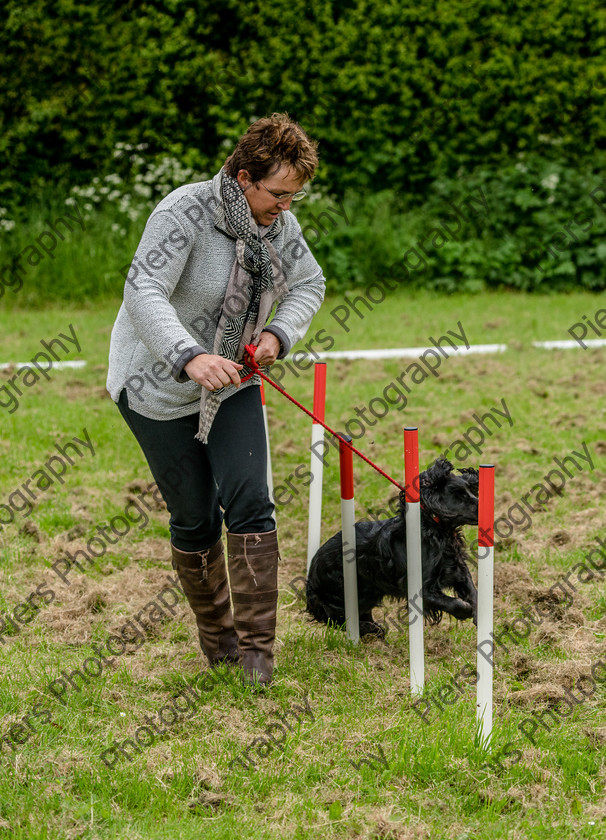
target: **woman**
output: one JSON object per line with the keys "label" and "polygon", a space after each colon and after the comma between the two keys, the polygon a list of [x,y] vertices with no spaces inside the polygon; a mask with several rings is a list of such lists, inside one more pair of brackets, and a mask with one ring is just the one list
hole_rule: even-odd
{"label": "woman", "polygon": [[[200,643],[212,666],[221,661],[240,663],[244,684],[267,685],[272,679],[277,602],[278,540],[266,479],[266,447],[258,375],[240,383],[250,370],[243,361],[245,344],[256,344],[255,362],[265,367],[284,357],[305,332],[324,298],[324,274],[304,243],[300,227],[289,208],[291,201],[304,197],[303,185],[313,177],[318,161],[315,143],[284,113],[253,122],[213,180],[180,187],[163,199],[151,214],[126,279],[123,302],[112,332],[107,388],[141,447],[170,513],[172,562],[197,621]],[[223,519],[226,523],[232,610],[221,537]],[[275,303],[275,316],[267,323]]]}

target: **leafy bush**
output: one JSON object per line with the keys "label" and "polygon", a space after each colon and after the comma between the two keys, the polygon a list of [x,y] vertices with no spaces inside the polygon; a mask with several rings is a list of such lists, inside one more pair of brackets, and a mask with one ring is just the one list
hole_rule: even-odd
{"label": "leafy bush", "polygon": [[347,187],[359,191],[402,190],[419,205],[436,178],[514,162],[519,151],[574,165],[603,153],[606,145],[605,76],[603,66],[605,9],[599,0],[476,0],[422,0],[414,5],[395,0],[278,0],[260,5],[256,0],[156,0],[136,5],[110,0],[83,3],[79,0],[5,0],[0,9],[0,203],[28,202],[48,183],[66,189],[112,172],[115,143],[148,144],[150,157],[168,154],[194,170],[215,171],[253,118],[286,109],[319,139],[322,159],[319,180],[341,196]]}
{"label": "leafy bush", "polygon": [[[603,265],[606,254],[606,182],[594,166],[575,169],[535,155],[520,155],[516,164],[499,167],[484,167],[455,179],[440,178],[435,181],[423,206],[408,210],[400,192],[386,191],[366,197],[349,191],[344,206],[350,223],[328,232],[313,249],[326,274],[331,288],[341,291],[373,282],[376,278],[393,277],[403,284],[446,292],[459,291],[475,292],[488,288],[508,287],[531,291],[561,291],[580,287],[592,290],[606,289]],[[301,204],[297,212],[303,225],[313,214]],[[455,230],[453,204],[461,208],[460,228]],[[482,207],[482,193],[488,208]],[[450,236],[443,223],[449,223]]]}
{"label": "leafy bush", "polygon": [[[437,178],[424,204],[411,210],[400,190],[364,193],[348,190],[343,201],[315,181],[306,200],[292,205],[308,243],[326,274],[329,291],[340,292],[383,280],[448,293],[455,291],[477,292],[487,288],[514,288],[528,291],[599,290],[606,288],[603,266],[606,248],[606,183],[595,167],[574,168],[534,155],[521,155],[515,164],[496,168],[484,167],[455,179]],[[58,196],[29,215],[19,211],[14,220],[0,207],[0,235],[4,242],[0,264],[0,296],[7,302],[30,303],[56,299],[80,301],[121,294],[126,270],[139,241],[147,216],[163,195],[181,184],[209,177],[204,173],[195,173],[167,155],[158,165],[145,159],[146,150],[123,145],[116,150],[116,161],[124,176],[114,172],[87,185],[73,187],[62,202]],[[46,235],[69,212],[80,214],[84,230],[78,228],[61,239]],[[41,267],[29,265],[25,258],[41,239],[53,251],[37,259]]]}
{"label": "leafy bush", "polygon": [[41,301],[68,300],[82,302],[110,295],[121,296],[126,270],[138,244],[148,215],[161,198],[181,184],[204,179],[208,176],[185,166],[167,155],[156,161],[146,159],[146,145],[118,144],[114,152],[115,170],[101,178],[95,175],[90,184],[73,186],[65,198],[55,195],[28,211],[17,209],[12,220],[7,218],[6,208],[0,208],[0,233],[3,243],[0,265],[0,297],[5,301],[31,305]]}

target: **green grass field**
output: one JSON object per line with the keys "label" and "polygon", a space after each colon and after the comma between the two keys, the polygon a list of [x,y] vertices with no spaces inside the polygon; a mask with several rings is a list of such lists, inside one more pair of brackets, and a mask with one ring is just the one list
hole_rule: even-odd
{"label": "green grass field", "polygon": [[[409,694],[407,629],[396,604],[385,603],[388,637],[351,646],[340,632],[308,622],[298,593],[305,570],[308,490],[301,477],[309,464],[309,420],[279,394],[267,388],[275,485],[283,489],[277,512],[282,557],[274,687],[257,698],[228,670],[211,680],[197,645],[193,619],[185,600],[168,597],[170,568],[166,509],[149,491],[152,478],[135,441],[105,391],[109,335],[120,302],[3,312],[0,362],[27,362],[59,333],[75,335],[82,349],[58,350],[62,359],[86,359],[86,367],[28,379],[16,409],[3,387],[18,371],[0,370],[3,469],[0,487],[0,649],[2,676],[0,687],[0,838],[256,838],[327,838],[474,840],[606,837],[606,689],[606,599],[603,573],[590,570],[586,556],[606,535],[604,459],[606,455],[604,349],[543,350],[531,347],[534,340],[567,339],[569,326],[603,306],[603,299],[589,294],[538,296],[505,293],[447,297],[398,292],[369,311],[362,303],[345,319],[343,298],[327,300],[304,341],[324,330],[334,349],[421,346],[462,324],[470,343],[507,343],[504,353],[462,357],[452,350],[434,375],[410,385],[406,407],[389,388],[414,360],[329,361],[327,422],[340,429],[375,399],[393,397],[384,417],[368,428],[356,445],[400,481],[403,471],[402,426],[418,424],[423,467],[449,447],[454,465],[496,464],[496,516],[504,518],[495,563],[495,627],[501,635],[508,626],[531,629],[500,638],[496,647],[494,740],[489,754],[475,740],[475,627],[445,617],[439,626],[425,626],[427,702],[414,708]],[[363,463],[356,463],[356,508],[360,518],[383,508],[396,490]],[[119,514],[128,530],[95,561],[60,577],[65,561]],[[324,473],[323,536],[340,529],[338,459],[331,448]],[[470,455],[452,445],[504,400],[510,415]],[[563,490],[523,518],[548,473],[576,450]],[[311,408],[314,372],[284,369],[283,386]],[[45,464],[73,439],[88,442],[56,478]],[[111,748],[147,726],[149,744],[122,753]],[[112,658],[104,645],[112,634],[125,640]],[[87,663],[87,683],[70,674]],[[562,699],[570,689],[579,702],[571,709]],[[147,610],[147,632],[132,621]]]}

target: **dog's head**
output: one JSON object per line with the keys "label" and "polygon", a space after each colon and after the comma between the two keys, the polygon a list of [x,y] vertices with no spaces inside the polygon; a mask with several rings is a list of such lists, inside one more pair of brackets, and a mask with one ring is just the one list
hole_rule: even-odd
{"label": "dog's head", "polygon": [[436,521],[452,527],[456,527],[467,524],[472,525],[478,523],[478,501],[479,479],[478,471],[472,468],[465,468],[460,470],[461,475],[455,474],[453,465],[444,458],[436,460],[430,468],[420,474],[420,497],[422,509]]}

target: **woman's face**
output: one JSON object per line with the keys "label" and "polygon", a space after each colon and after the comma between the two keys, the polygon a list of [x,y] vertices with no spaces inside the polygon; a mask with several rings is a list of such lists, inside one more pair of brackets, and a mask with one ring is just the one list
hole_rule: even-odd
{"label": "woman's face", "polygon": [[295,193],[302,188],[304,181],[293,168],[286,164],[282,164],[279,170],[268,175],[259,182],[253,183],[247,170],[242,169],[238,173],[237,178],[238,182],[244,191],[244,195],[250,207],[254,220],[260,225],[266,226],[271,225],[281,212],[289,209],[292,199],[280,200],[271,194],[281,195],[288,193]]}

